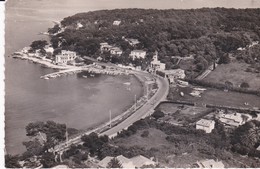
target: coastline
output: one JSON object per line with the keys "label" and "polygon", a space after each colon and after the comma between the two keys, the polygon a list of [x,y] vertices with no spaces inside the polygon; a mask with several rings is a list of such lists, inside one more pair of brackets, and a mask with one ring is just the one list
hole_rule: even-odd
{"label": "coastline", "polygon": [[40,64],[47,67],[47,68],[58,69],[62,70],[66,69],[75,68],[75,66],[65,65],[57,65],[53,64],[51,60],[49,59],[42,58],[38,58],[35,56],[28,56],[28,54],[23,53],[18,55],[13,55],[12,58],[17,59],[19,59],[31,61],[34,63]]}
{"label": "coastline", "polygon": [[[31,61],[35,63],[43,65],[47,68],[58,69],[62,70],[67,69],[74,68],[77,66],[63,65],[56,65],[52,63],[51,64],[51,60],[42,58],[39,58],[35,56],[27,56],[29,55],[24,53],[21,55],[15,55],[11,57],[15,58]],[[121,113],[116,115],[111,119],[112,123],[112,126],[114,126],[121,122],[131,115],[134,112],[132,112],[135,108],[134,102],[132,102],[124,108],[123,109]],[[80,133],[71,137],[72,138],[79,136],[77,135],[82,135],[82,133],[84,133],[88,131],[94,131],[98,133],[101,133],[109,129],[109,124],[111,124],[107,121],[101,121],[88,128],[81,130],[80,129]],[[139,108],[145,103],[144,100],[145,100],[144,95],[145,91],[145,87],[144,82],[145,84],[145,78],[138,77],[141,76],[133,72],[134,73],[131,73],[141,86],[142,90],[140,94],[138,94],[137,102],[139,105],[138,109]],[[140,105],[141,102],[143,102],[144,103]]]}

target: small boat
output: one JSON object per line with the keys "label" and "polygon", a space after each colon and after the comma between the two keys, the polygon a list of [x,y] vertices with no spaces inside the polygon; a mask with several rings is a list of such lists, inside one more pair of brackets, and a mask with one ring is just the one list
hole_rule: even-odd
{"label": "small boat", "polygon": [[127,85],[131,85],[131,83],[130,82],[126,82],[123,84]]}
{"label": "small boat", "polygon": [[90,74],[91,78],[92,77],[96,76],[94,74]]}
{"label": "small boat", "polygon": [[86,75],[81,76],[84,78],[88,78],[88,76]]}
{"label": "small boat", "polygon": [[46,80],[50,79],[48,77],[44,77],[45,81]]}

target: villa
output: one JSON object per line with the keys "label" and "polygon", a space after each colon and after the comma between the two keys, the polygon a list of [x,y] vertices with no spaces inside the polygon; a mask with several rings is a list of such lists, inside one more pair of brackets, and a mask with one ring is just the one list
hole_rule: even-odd
{"label": "villa", "polygon": [[185,77],[185,71],[181,69],[173,69],[171,70],[165,70],[163,71],[165,75],[165,77],[169,79],[170,83],[172,83],[179,79],[184,79]]}
{"label": "villa", "polygon": [[123,52],[119,47],[115,47],[111,45],[109,45],[109,44],[105,42],[106,43],[100,43],[100,47],[101,53],[106,52],[110,52],[110,54],[115,55],[121,56]]}
{"label": "villa", "polygon": [[[120,156],[115,157],[120,163],[121,164],[123,168],[139,168],[146,165],[151,165],[155,166],[156,164],[157,163],[141,155],[139,155],[129,159],[129,158],[124,157],[123,155],[118,155]],[[98,163],[98,166],[103,168],[107,168],[109,163],[114,157],[106,156],[108,157],[106,157]]]}
{"label": "villa", "polygon": [[107,44],[109,43],[103,42],[105,43],[100,43],[100,47],[101,53],[105,52],[109,52],[111,49],[112,48],[114,47],[110,45]]}
{"label": "villa", "polygon": [[208,159],[210,160],[203,160],[199,161],[194,164],[193,163],[193,168],[224,168],[224,165],[222,161],[216,161],[212,159]]}
{"label": "villa", "polygon": [[76,52],[72,51],[63,50],[62,49],[61,54],[56,55],[55,58],[55,63],[58,64],[66,64],[70,61],[76,60],[74,59],[77,57]]}
{"label": "villa", "polygon": [[113,25],[117,26],[121,24],[121,21],[119,20],[115,20],[113,23]]}
{"label": "villa", "polygon": [[211,133],[215,126],[215,121],[212,120],[202,119],[196,122],[196,129],[203,130],[207,133]]}
{"label": "villa", "polygon": [[121,56],[123,52],[120,48],[116,47],[112,47],[110,50],[110,52],[112,55],[116,55]]}
{"label": "villa", "polygon": [[146,51],[142,50],[135,50],[131,51],[131,52],[129,56],[132,57],[133,60],[137,59],[136,58],[140,59],[140,58],[144,59],[146,55]]}
{"label": "villa", "polygon": [[151,63],[151,67],[153,71],[158,71],[156,70],[161,71],[165,70],[165,63],[161,63],[158,59],[158,52],[156,51],[155,55],[153,57],[153,61]]}
{"label": "villa", "polygon": [[243,124],[247,121],[252,119],[252,117],[248,115],[244,114],[243,115],[240,113],[231,113],[227,114],[221,111],[218,116],[219,120],[226,125],[232,127],[237,127]]}
{"label": "villa", "polygon": [[138,39],[135,39],[129,38],[124,40],[127,41],[131,46],[135,46],[140,43]]}

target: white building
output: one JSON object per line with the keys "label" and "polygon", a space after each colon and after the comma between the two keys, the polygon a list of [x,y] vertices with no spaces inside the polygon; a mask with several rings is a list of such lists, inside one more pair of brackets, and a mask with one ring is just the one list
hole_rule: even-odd
{"label": "white building", "polygon": [[[141,155],[137,156],[134,157],[129,159],[123,156],[124,155],[120,155],[116,157],[115,158],[119,161],[123,168],[139,168],[145,165],[156,165],[156,162],[153,161]],[[109,162],[115,157],[113,157],[108,156],[106,157],[98,163],[98,166],[104,168],[108,168],[108,166]]]}
{"label": "white building", "polygon": [[196,168],[224,168],[224,165],[222,161],[216,161],[212,159],[208,159],[210,160],[205,160],[199,161],[196,163],[195,163],[193,167]]}
{"label": "white building", "polygon": [[101,53],[106,52],[110,52],[110,54],[117,55],[119,56],[122,55],[123,51],[118,47],[113,47],[115,46],[110,45],[107,43],[100,43],[100,47]]}
{"label": "white building", "polygon": [[123,52],[120,48],[116,47],[112,47],[110,50],[110,52],[111,54],[121,56]]}
{"label": "white building", "polygon": [[114,23],[112,24],[117,26],[121,24],[121,21],[120,20],[116,20],[113,22]]}
{"label": "white building", "polygon": [[55,60],[56,64],[67,64],[68,61],[72,61],[75,60],[76,56],[77,58],[76,52],[72,51],[69,51],[63,50],[60,52],[62,53],[55,56]]}
{"label": "white building", "polygon": [[184,79],[185,77],[185,71],[181,69],[173,69],[171,70],[164,70],[163,72],[165,73],[165,77],[169,79],[170,83],[172,83],[179,79]]}
{"label": "white building", "polygon": [[128,38],[124,40],[127,41],[131,46],[135,46],[140,43],[138,39],[137,39]]}
{"label": "white building", "polygon": [[112,48],[114,47],[110,45],[107,44],[109,43],[104,42],[106,43],[100,43],[100,47],[101,53],[105,52],[109,52],[111,49]]}
{"label": "white building", "polygon": [[131,51],[131,52],[129,56],[133,58],[134,59],[139,58],[137,59],[141,58],[144,59],[146,55],[146,51],[140,50],[135,50]]}
{"label": "white building", "polygon": [[207,133],[211,133],[215,126],[215,121],[213,120],[202,119],[196,122],[196,129],[203,130]]}
{"label": "white building", "polygon": [[243,124],[252,119],[253,118],[249,115],[243,114],[243,115],[240,113],[232,113],[226,114],[222,112],[220,112],[218,116],[219,120],[226,125],[233,127],[237,127]]}
{"label": "white building", "polygon": [[157,71],[157,70],[161,71],[165,70],[165,64],[160,62],[158,59],[158,52],[156,51],[155,55],[153,57],[153,61],[151,63],[151,69],[152,67],[153,71]]}

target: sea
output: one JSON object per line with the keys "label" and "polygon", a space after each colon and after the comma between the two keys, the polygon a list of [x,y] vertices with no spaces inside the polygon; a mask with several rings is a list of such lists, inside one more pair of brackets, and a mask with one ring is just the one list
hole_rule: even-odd
{"label": "sea", "polygon": [[[26,132],[25,128],[27,124],[31,122],[52,120],[59,123],[64,123],[69,127],[84,130],[101,124],[109,121],[111,110],[112,118],[122,113],[134,103],[135,96],[140,97],[143,89],[140,82],[132,75],[128,76],[122,75],[118,76],[98,75],[94,77],[89,76],[85,78],[82,73],[64,76],[54,79],[44,80],[39,77],[57,70],[47,68],[29,61],[17,59],[9,57],[13,52],[17,51],[26,46],[29,46],[32,41],[49,38],[43,35],[38,35],[39,32],[46,31],[48,27],[52,27],[54,20],[61,19],[53,17],[52,13],[50,18],[47,13],[43,15],[34,9],[28,9],[16,7],[14,8],[8,8],[6,12],[6,36],[5,71],[5,140],[6,152],[9,154],[20,154],[26,150],[22,143],[31,139],[26,136]],[[131,85],[126,85],[129,81]]]}

